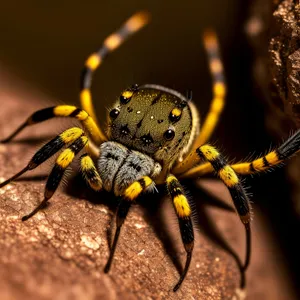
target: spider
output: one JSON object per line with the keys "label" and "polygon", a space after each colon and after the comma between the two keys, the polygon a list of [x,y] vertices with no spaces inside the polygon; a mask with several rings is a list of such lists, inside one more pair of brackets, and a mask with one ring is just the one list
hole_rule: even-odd
{"label": "spider", "polygon": [[251,206],[239,176],[262,172],[280,164],[300,149],[300,129],[276,149],[252,161],[229,164],[223,155],[213,146],[207,143],[218,121],[225,103],[226,88],[216,35],[212,31],[204,34],[204,43],[208,56],[213,82],[213,97],[209,112],[200,130],[198,112],[190,98],[172,89],[154,84],[134,85],[124,90],[118,100],[108,114],[108,125],[105,133],[100,127],[94,110],[91,92],[92,75],[108,54],[117,48],[131,35],[148,23],[149,17],[148,12],[138,12],[128,19],[119,30],[106,38],[102,47],[87,58],[82,74],[80,98],[82,108],[69,105],[60,105],[43,109],[35,112],[18,128],[8,137],[0,142],[7,143],[26,127],[57,117],[76,118],[83,127],[72,127],[62,132],[38,150],[24,169],[0,184],[0,189],[28,171],[33,170],[61,150],[48,177],[42,202],[28,214],[22,217],[22,221],[27,220],[39,211],[53,195],[60,183],[66,170],[74,159],[79,156],[82,175],[90,187],[96,191],[104,190],[113,192],[120,200],[116,215],[116,229],[109,257],[104,270],[107,274],[111,266],[122,226],[131,206],[142,193],[153,190],[155,186],[165,184],[173,204],[177,217],[182,240],[186,253],[185,267],[173,289],[174,293],[179,289],[187,274],[191,262],[194,244],[194,234],[191,216],[192,210],[179,180],[186,178],[197,178],[202,175],[213,173],[222,180],[230,192],[235,209],[245,229],[246,241],[246,252],[242,270],[246,271],[250,261],[251,251]]}

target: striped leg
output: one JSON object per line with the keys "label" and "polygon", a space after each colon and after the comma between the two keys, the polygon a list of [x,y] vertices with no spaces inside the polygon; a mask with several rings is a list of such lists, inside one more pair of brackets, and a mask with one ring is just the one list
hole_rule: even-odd
{"label": "striped leg", "polygon": [[[231,165],[232,169],[237,173],[243,175],[254,174],[267,171],[268,170],[272,170],[274,167],[282,165],[285,160],[288,159],[300,150],[300,130],[296,131],[292,136],[276,149],[261,157],[249,162],[244,162],[238,163]],[[213,166],[209,163],[205,163],[205,164],[192,168],[181,175],[181,178],[193,177],[197,177],[208,174],[213,172]]]}
{"label": "striped leg", "polygon": [[138,12],[125,22],[121,28],[117,31],[111,35],[106,38],[102,47],[96,52],[90,55],[86,61],[85,66],[82,72],[80,82],[80,90],[81,88],[80,97],[81,105],[86,112],[96,121],[97,121],[90,90],[91,88],[93,72],[99,67],[103,60],[109,53],[113,51],[121,45],[131,35],[139,30],[148,23],[149,15],[145,12]]}
{"label": "striped leg", "polygon": [[60,150],[66,145],[73,142],[82,136],[84,133],[82,129],[77,127],[72,128],[68,129],[63,132],[59,135],[46,144],[39,150],[36,153],[29,162],[27,166],[15,175],[0,184],[0,188],[1,188],[8,184],[26,172],[34,169],[40,165]]}
{"label": "striped leg", "polygon": [[80,159],[81,168],[81,172],[84,178],[91,188],[96,191],[100,191],[102,188],[102,181],[98,172],[91,157],[87,154],[83,154]]}
{"label": "striped leg", "polygon": [[184,194],[183,189],[176,177],[172,175],[169,175],[166,180],[167,186],[168,191],[172,199],[176,214],[178,218],[180,231],[182,239],[187,255],[185,267],[183,273],[182,273],[178,282],[173,289],[175,293],[180,287],[182,283],[185,278],[189,268],[192,256],[192,253],[194,245],[194,236],[193,227],[191,219],[191,209],[188,202],[186,197]]}
{"label": "striped leg", "polygon": [[103,141],[107,140],[105,136],[98,127],[94,121],[92,117],[89,116],[87,112],[81,109],[74,106],[66,105],[60,105],[56,106],[47,108],[39,110],[34,113],[18,128],[8,137],[0,142],[5,143],[10,141],[14,137],[22,130],[26,127],[32,125],[57,117],[68,117],[75,118],[81,122],[84,127],[87,131],[92,140],[98,145],[102,143]]}
{"label": "striped leg", "polygon": [[[233,169],[227,162],[225,158],[213,147],[207,144],[198,148],[196,151],[191,153],[178,169],[183,173],[190,169],[194,165],[203,161],[209,162],[218,176],[224,183],[228,188],[230,193],[236,210],[241,220],[244,225],[246,233],[246,257],[244,267],[245,271],[250,261],[251,241],[251,233],[250,226],[251,216],[250,209],[251,209],[249,200],[241,183],[236,173]],[[177,170],[175,168],[173,171]]]}
{"label": "striped leg", "polygon": [[75,157],[85,146],[88,142],[88,138],[86,136],[82,136],[77,139],[66,149],[59,155],[53,168],[48,178],[45,189],[43,201],[30,213],[27,215],[23,216],[22,221],[24,221],[28,219],[38,212],[39,210],[43,208],[48,200],[52,197],[59,185],[62,179],[66,169],[67,169]]}
{"label": "striped leg", "polygon": [[223,71],[223,66],[220,58],[219,49],[217,38],[214,32],[207,32],[204,36],[204,44],[208,55],[210,71],[212,75],[213,83],[213,97],[209,111],[207,116],[204,122],[200,133],[197,139],[194,144],[193,149],[195,149],[202,145],[208,141],[219,120],[221,112],[222,112],[224,105],[226,93],[226,88]]}
{"label": "striped leg", "polygon": [[132,202],[136,200],[139,195],[153,184],[153,180],[147,176],[143,176],[142,178],[132,183],[125,191],[123,195],[117,211],[116,222],[116,230],[109,258],[103,272],[107,273],[109,272],[114,255],[120,233],[121,228],[126,218]]}

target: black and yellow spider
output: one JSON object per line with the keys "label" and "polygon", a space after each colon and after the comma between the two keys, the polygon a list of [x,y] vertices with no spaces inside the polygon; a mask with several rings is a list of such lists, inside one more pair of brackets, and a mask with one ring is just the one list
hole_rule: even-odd
{"label": "black and yellow spider", "polygon": [[172,200],[179,224],[182,239],[187,255],[185,268],[173,290],[178,290],[186,275],[191,261],[194,243],[194,235],[191,217],[192,211],[181,185],[179,179],[194,178],[214,172],[228,188],[235,208],[245,228],[247,245],[245,259],[242,270],[245,271],[250,262],[251,238],[250,222],[251,218],[250,203],[238,175],[246,175],[265,171],[281,163],[300,149],[300,131],[296,132],[293,136],[275,150],[255,160],[230,165],[218,150],[207,143],[217,123],[224,106],[226,89],[217,41],[214,33],[207,33],[204,37],[204,43],[208,54],[210,67],[213,79],[213,98],[209,112],[200,129],[198,112],[191,100],[174,90],[154,84],[134,85],[124,91],[109,113],[107,131],[103,132],[97,122],[90,91],[93,73],[101,64],[106,55],[121,45],[129,36],[143,27],[148,21],[148,13],[140,12],[131,17],[118,31],[106,38],[102,47],[87,59],[81,78],[81,91],[80,96],[82,108],[68,105],[62,105],[46,108],[35,112],[14,132],[1,143],[8,142],[25,127],[42,122],[55,117],[67,117],[74,118],[81,122],[83,129],[75,126],[64,131],[37,151],[25,168],[15,175],[0,184],[1,188],[26,172],[34,169],[59,151],[66,147],[58,156],[54,166],[47,180],[43,201],[30,213],[21,219],[25,221],[39,211],[53,195],[60,183],[66,170],[78,154],[82,152],[79,159],[83,176],[92,189],[99,191],[103,189],[113,192],[120,200],[116,220],[117,227],[108,261],[105,267],[105,272],[109,271],[121,229],[132,203],[144,192],[152,189],[157,185],[165,184]]}

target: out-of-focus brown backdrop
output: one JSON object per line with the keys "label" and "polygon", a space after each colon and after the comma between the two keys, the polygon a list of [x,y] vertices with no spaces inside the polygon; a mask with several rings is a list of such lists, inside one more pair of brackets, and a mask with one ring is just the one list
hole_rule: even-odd
{"label": "out-of-focus brown backdrop", "polygon": [[[192,88],[194,100],[203,117],[208,108],[211,95],[211,82],[201,38],[202,31],[208,27],[214,28],[219,35],[228,88],[227,105],[221,121],[213,137],[215,144],[231,159],[240,159],[253,152],[260,154],[268,150],[272,141],[264,126],[264,108],[257,95],[252,76],[252,53],[244,31],[251,1],[228,0],[194,1],[132,1],[41,1],[6,1],[0,4],[0,67],[14,77],[45,93],[60,103],[78,103],[79,79],[80,72],[86,57],[100,46],[102,41],[133,13],[140,9],[148,9],[153,16],[150,25],[134,36],[119,49],[109,56],[94,77],[93,93],[98,113],[103,119],[107,108],[111,105],[122,90],[133,83],[156,83],[169,86],[182,92]],[[296,255],[299,251],[294,241],[299,223],[289,199],[289,190],[283,169],[269,174],[245,181],[254,187],[250,189],[255,208],[266,215],[266,221],[286,259],[292,281],[296,284],[299,262]]]}

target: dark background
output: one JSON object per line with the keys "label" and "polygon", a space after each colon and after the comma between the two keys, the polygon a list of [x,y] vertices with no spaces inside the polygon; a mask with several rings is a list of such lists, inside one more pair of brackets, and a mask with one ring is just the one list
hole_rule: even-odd
{"label": "dark background", "polygon": [[[134,83],[155,83],[168,86],[184,93],[189,89],[193,89],[193,98],[203,118],[208,109],[211,96],[211,82],[201,38],[204,28],[213,27],[219,35],[228,88],[227,104],[222,119],[212,139],[229,159],[241,159],[252,153],[259,155],[269,149],[270,144],[279,144],[268,133],[264,123],[265,109],[260,98],[252,77],[253,55],[245,34],[245,26],[251,1],[232,0],[228,1],[215,0],[205,1],[130,1],[2,1],[0,8],[0,67],[52,97],[59,103],[74,103],[78,105],[79,75],[84,62],[88,55],[99,47],[104,38],[115,30],[133,13],[141,9],[148,9],[152,15],[152,22],[111,55],[106,60],[94,77],[93,93],[96,107],[100,117],[104,118],[107,109],[115,100],[123,89]],[[289,196],[289,186],[287,182],[284,169],[279,169],[275,172],[247,179],[246,183],[251,186],[252,199],[256,210],[261,211],[266,217],[268,228],[275,237],[276,242],[284,254],[295,289],[299,272],[299,260],[297,255],[300,249],[296,244],[296,234],[299,224]]]}

